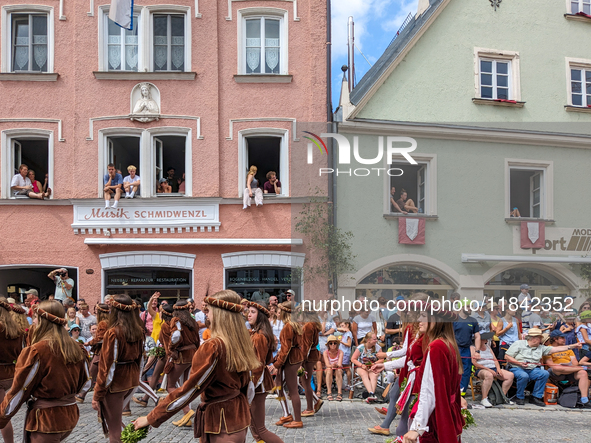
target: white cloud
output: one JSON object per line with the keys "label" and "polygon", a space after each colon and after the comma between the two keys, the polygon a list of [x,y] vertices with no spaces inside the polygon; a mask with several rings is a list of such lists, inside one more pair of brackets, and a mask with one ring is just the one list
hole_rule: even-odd
{"label": "white cloud", "polygon": [[[349,16],[353,16],[355,27],[355,45],[363,51],[364,41],[371,40],[372,34],[376,29],[373,25],[368,33],[369,22],[380,23],[383,31],[392,33],[392,38],[410,11],[414,11],[419,0],[337,0],[332,3],[332,50],[334,59],[347,56],[347,22]],[[392,11],[396,12],[392,17]]]}

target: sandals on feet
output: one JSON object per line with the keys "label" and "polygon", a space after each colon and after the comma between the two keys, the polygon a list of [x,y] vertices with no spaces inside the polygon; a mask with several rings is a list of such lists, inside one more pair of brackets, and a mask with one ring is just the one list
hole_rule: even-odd
{"label": "sandals on feet", "polygon": [[336,397],[336,401],[341,402],[342,400],[342,394],[338,394]]}
{"label": "sandals on feet", "polygon": [[327,399],[329,401],[333,401],[334,399],[332,395],[330,394],[328,394]]}

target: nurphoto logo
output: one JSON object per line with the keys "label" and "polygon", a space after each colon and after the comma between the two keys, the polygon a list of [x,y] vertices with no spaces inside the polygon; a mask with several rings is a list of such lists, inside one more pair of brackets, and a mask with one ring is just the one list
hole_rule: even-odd
{"label": "nurphoto logo", "polygon": [[[353,136],[353,157],[357,163],[365,165],[377,165],[382,163],[385,153],[388,166],[393,164],[394,156],[400,155],[413,166],[418,164],[410,154],[417,149],[417,143],[415,139],[408,137],[388,136],[386,137],[382,136],[378,137],[377,155],[373,158],[368,159],[361,157],[359,150],[359,136]],[[307,164],[313,164],[313,153],[316,145],[322,155],[324,154],[328,155],[328,148],[322,138],[333,138],[336,142],[339,165],[351,165],[351,148],[349,140],[343,134],[329,133],[321,133],[320,136],[304,130],[303,132],[313,137],[304,136],[304,138],[310,141],[308,144],[307,159]],[[382,171],[391,176],[399,176],[403,175],[403,170],[399,168],[393,168],[378,167],[374,168],[335,168],[319,168],[319,175],[327,174],[365,176],[371,175],[373,170],[379,177]]]}

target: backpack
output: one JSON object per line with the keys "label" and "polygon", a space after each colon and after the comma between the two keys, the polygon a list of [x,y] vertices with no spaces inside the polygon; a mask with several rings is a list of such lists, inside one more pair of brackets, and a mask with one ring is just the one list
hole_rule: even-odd
{"label": "backpack", "polygon": [[562,406],[568,408],[575,408],[577,403],[580,399],[580,395],[578,386],[572,386],[564,389],[560,395],[558,399],[558,403]]}
{"label": "backpack", "polygon": [[510,404],[508,399],[503,392],[501,386],[497,380],[493,380],[490,390],[488,394],[488,399],[490,403],[494,406],[499,405]]}

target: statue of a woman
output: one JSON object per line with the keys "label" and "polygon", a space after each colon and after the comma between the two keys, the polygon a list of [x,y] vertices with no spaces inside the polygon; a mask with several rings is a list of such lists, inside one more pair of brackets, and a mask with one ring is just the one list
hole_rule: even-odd
{"label": "statue of a woman", "polygon": [[[160,112],[159,107],[155,100],[152,99],[151,94],[151,85],[148,83],[142,83],[140,86],[141,98],[135,103],[131,119],[143,122],[149,122],[154,120],[158,120]],[[147,116],[144,117],[140,116],[143,114]]]}

